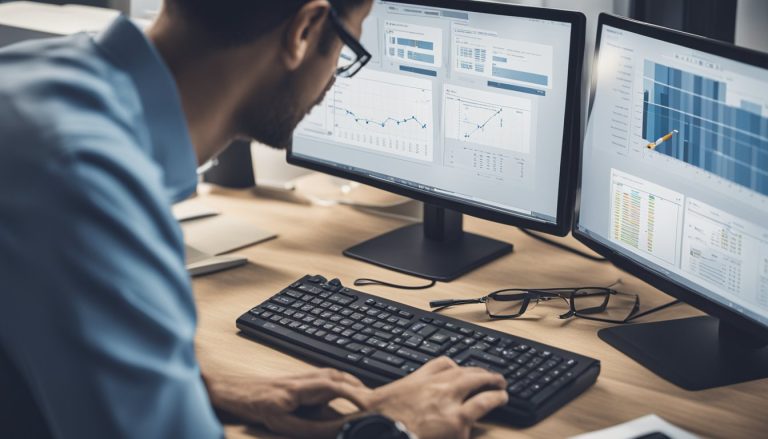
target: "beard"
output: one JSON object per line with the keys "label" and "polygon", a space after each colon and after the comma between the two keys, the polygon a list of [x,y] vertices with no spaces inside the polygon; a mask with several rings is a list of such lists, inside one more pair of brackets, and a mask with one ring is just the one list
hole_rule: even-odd
{"label": "beard", "polygon": [[[320,97],[308,106],[301,105],[302,99],[295,73],[285,77],[280,86],[275,88],[274,92],[269,94],[268,106],[260,106],[259,111],[247,111],[247,117],[246,132],[248,136],[257,141],[276,149],[283,150],[287,148],[292,144],[294,131],[299,124],[310,111],[324,100],[325,96],[334,84],[334,79],[330,81]],[[258,115],[254,121],[253,115]]]}

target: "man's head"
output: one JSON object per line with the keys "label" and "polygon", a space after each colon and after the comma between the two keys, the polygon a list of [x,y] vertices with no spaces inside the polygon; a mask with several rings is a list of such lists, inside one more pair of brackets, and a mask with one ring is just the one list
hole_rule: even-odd
{"label": "man's head", "polygon": [[[233,134],[252,138],[275,147],[284,148],[290,143],[293,130],[303,118],[323,97],[332,84],[340,53],[344,45],[339,35],[339,23],[355,38],[359,38],[363,21],[370,10],[373,0],[167,0],[163,18],[177,26],[181,24],[187,35],[194,35],[194,45],[203,45],[205,51],[234,54],[227,60],[238,60],[240,65],[221,67],[238,69],[239,77],[233,80],[230,74],[228,83],[217,83],[218,78],[213,77],[203,86],[236,89],[231,101],[237,101],[230,115]],[[335,11],[338,19],[335,26],[332,19]]]}

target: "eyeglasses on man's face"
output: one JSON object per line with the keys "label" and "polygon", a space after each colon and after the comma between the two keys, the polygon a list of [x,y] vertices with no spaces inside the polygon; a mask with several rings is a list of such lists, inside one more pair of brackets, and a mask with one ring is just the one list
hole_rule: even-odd
{"label": "eyeglasses on man's face", "polygon": [[354,36],[349,32],[344,24],[341,20],[336,10],[332,7],[329,12],[329,16],[332,26],[341,40],[343,45],[338,62],[338,66],[335,75],[341,78],[351,78],[361,70],[370,60],[372,56]]}

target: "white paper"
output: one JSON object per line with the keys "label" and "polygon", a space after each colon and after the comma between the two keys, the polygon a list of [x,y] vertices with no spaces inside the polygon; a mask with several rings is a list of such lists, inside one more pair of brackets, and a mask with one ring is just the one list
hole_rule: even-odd
{"label": "white paper", "polygon": [[672,439],[699,439],[698,437],[666,421],[655,414],[651,414],[613,427],[572,437],[571,439],[635,439],[654,432],[662,433]]}

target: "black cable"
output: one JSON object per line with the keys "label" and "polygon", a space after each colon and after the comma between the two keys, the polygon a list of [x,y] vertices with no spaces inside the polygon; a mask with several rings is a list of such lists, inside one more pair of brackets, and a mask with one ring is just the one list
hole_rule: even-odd
{"label": "black cable", "polygon": [[365,278],[355,279],[354,284],[356,286],[367,286],[376,285],[399,289],[406,290],[421,290],[428,289],[436,285],[436,281],[432,280],[429,284],[417,286],[411,286],[401,285],[374,279]]}
{"label": "black cable", "polygon": [[637,314],[628,319],[627,322],[630,322],[642,317],[655,313],[672,306],[682,303],[681,301],[676,299],[670,302],[648,310]]}
{"label": "black cable", "polygon": [[598,262],[607,262],[608,260],[602,257],[592,255],[555,241],[532,232],[529,230],[523,228],[519,228],[524,234],[534,239],[547,244],[590,260]]}

